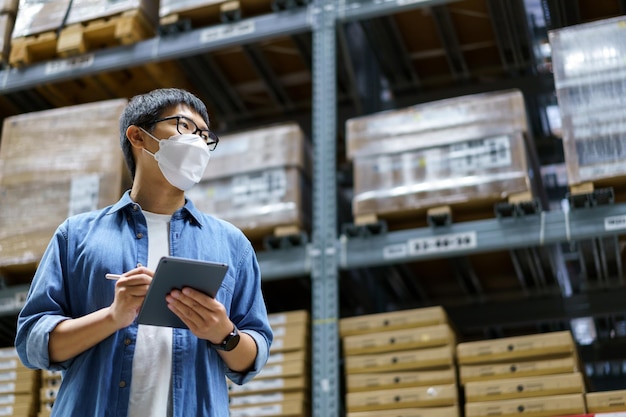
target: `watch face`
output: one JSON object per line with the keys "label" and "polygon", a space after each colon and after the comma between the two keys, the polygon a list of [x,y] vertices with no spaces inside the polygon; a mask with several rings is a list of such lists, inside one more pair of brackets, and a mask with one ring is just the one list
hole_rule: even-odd
{"label": "watch face", "polygon": [[224,350],[229,351],[233,349],[238,345],[240,338],[240,336],[237,330],[235,329],[228,337],[224,344]]}
{"label": "watch face", "polygon": [[226,337],[220,344],[212,344],[214,348],[220,350],[229,351],[234,349],[238,345],[240,338],[239,332],[236,326],[235,326],[232,332],[228,335]]}

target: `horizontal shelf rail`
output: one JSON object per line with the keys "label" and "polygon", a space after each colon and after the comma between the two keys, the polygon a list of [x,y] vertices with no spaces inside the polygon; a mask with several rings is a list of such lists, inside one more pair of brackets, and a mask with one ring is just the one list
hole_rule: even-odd
{"label": "horizontal shelf rail", "polygon": [[316,10],[311,6],[290,10],[272,13],[231,23],[222,24],[196,29],[189,31],[159,36],[131,44],[103,49],[67,58],[62,58],[36,63],[20,68],[8,68],[0,71],[0,94],[15,92],[37,85],[62,81],[154,62],[170,60],[197,55],[229,47],[260,41],[267,39],[311,31],[311,14]]}
{"label": "horizontal shelf rail", "polygon": [[576,209],[569,211],[551,211],[518,217],[492,219],[466,222],[433,228],[428,227],[389,232],[365,237],[348,237],[344,234],[339,237],[339,267],[345,269],[394,264],[414,261],[489,252],[494,251],[547,245],[626,233],[626,204],[620,203]]}

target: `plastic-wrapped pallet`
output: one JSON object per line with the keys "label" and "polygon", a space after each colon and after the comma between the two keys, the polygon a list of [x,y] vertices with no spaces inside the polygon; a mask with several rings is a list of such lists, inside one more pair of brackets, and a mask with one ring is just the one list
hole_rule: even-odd
{"label": "plastic-wrapped pallet", "polygon": [[202,181],[187,193],[199,209],[231,222],[244,231],[249,238],[253,239],[272,234],[279,227],[294,226],[300,230],[308,229],[310,221],[310,174],[311,160],[309,143],[297,123],[285,123],[221,136],[219,145],[212,154],[211,160]]}
{"label": "plastic-wrapped pallet", "polygon": [[19,0],[19,7],[12,36],[14,38],[24,37],[50,31],[56,31],[62,24],[71,0]]}
{"label": "plastic-wrapped pallet", "polygon": [[516,90],[466,96],[422,104],[403,109],[388,111],[348,120],[346,124],[347,156],[353,160],[354,183],[353,216],[379,215],[383,217],[399,216],[441,205],[472,205],[492,209],[492,204],[514,193],[530,193],[531,187],[527,164],[525,141],[527,122],[523,94]]}
{"label": "plastic-wrapped pallet", "polygon": [[350,417],[370,416],[374,412],[385,413],[390,410],[401,409],[396,412],[418,413],[423,416],[449,416],[454,417],[459,416],[456,368],[454,359],[455,333],[443,308],[439,307],[424,308],[365,315],[340,319],[339,330],[342,341],[346,375],[346,408]]}
{"label": "plastic-wrapped pallet", "polygon": [[555,85],[562,123],[564,153],[570,186],[587,182],[610,183],[612,178],[626,176],[626,116],[622,110],[626,104],[624,92],[626,88],[626,72],[622,64],[626,56],[626,18],[622,16],[615,18],[577,25],[551,31],[549,35],[551,46]]}
{"label": "plastic-wrapped pallet", "polygon": [[298,310],[288,312],[268,314],[268,318],[274,334],[274,340],[271,347],[268,362],[263,369],[253,380],[242,386],[238,386],[229,381],[230,405],[230,416],[235,417],[260,416],[275,417],[297,417],[310,415],[310,355],[310,316],[307,310]]}
{"label": "plastic-wrapped pallet", "polygon": [[125,98],[17,115],[4,120],[0,150],[0,192],[2,196],[0,207],[0,268],[23,267],[29,268],[39,261],[55,229],[67,216],[81,212],[104,207],[117,201],[125,187],[129,185],[128,174],[119,145],[118,117],[126,104]]}

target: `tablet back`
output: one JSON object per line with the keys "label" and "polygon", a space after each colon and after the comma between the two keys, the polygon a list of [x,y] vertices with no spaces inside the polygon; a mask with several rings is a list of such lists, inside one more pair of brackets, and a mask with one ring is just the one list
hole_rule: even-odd
{"label": "tablet back", "polygon": [[156,269],[152,281],[141,309],[137,318],[138,323],[151,325],[182,328],[188,328],[167,306],[166,296],[171,290],[186,287],[190,287],[203,292],[210,296],[215,297],[228,268],[226,264],[195,260],[176,257],[162,257]]}

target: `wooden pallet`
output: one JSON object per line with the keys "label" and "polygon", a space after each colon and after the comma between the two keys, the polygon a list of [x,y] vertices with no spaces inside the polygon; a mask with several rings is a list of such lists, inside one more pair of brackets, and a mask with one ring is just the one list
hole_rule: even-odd
{"label": "wooden pallet", "polygon": [[16,67],[20,67],[42,61],[52,59],[56,57],[56,49],[58,36],[56,32],[51,31],[40,33],[29,36],[12,39],[11,44],[11,48],[8,61],[10,66]]}
{"label": "wooden pallet", "polygon": [[71,56],[109,47],[130,44],[156,36],[156,29],[140,9],[135,9],[113,16],[70,25],[62,29],[57,42],[56,53],[61,57]]}
{"label": "wooden pallet", "polygon": [[[482,220],[497,217],[496,208],[498,204],[508,205],[515,212],[508,213],[503,209],[502,217],[514,216],[524,214],[518,210],[525,210],[529,215],[532,210],[538,210],[537,203],[530,192],[513,193],[505,200],[500,201],[492,200],[486,200],[478,202],[470,202],[451,205],[445,205],[387,213],[369,213],[354,216],[354,225],[348,233],[358,232],[354,228],[368,229],[367,234],[382,232],[389,230],[398,230],[430,226],[434,227],[447,225],[460,222]],[[519,206],[524,207],[527,204],[527,208],[518,209]]]}
{"label": "wooden pallet", "polygon": [[10,66],[19,67],[52,59],[74,56],[96,50],[109,47],[129,44],[153,37],[156,33],[156,29],[140,9],[135,9],[111,16],[70,25],[59,31],[49,31],[18,38],[12,39],[10,52],[8,61]]}

